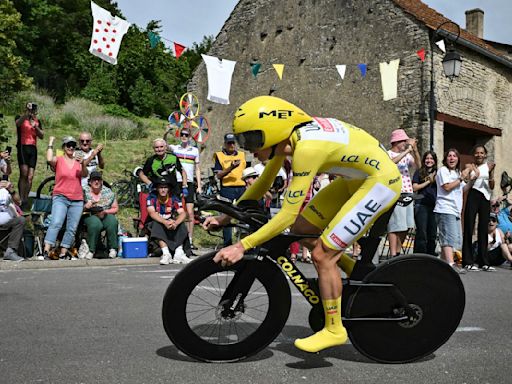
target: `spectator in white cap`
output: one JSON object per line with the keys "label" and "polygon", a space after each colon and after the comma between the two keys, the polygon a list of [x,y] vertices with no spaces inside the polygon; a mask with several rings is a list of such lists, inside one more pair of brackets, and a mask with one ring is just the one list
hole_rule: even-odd
{"label": "spectator in white cap", "polygon": [[[253,167],[249,167],[245,169],[244,169],[242,173],[242,178],[245,182],[247,187],[251,186],[257,179],[260,175],[258,171],[254,168]],[[258,201],[260,208],[265,209],[265,200],[267,199],[271,199],[273,194],[269,191],[267,191],[263,197],[263,198]]]}
{"label": "spectator in white cap", "polygon": [[[421,165],[421,160],[417,146],[417,140],[409,137],[403,129],[397,129],[392,132],[390,139],[391,148],[388,152],[390,157],[398,167],[401,174],[402,182],[401,195],[407,194],[412,197],[413,191],[410,169],[415,169]],[[390,218],[388,225],[388,238],[389,242],[390,256],[393,257],[400,253],[402,244],[406,236],[409,229],[415,227],[414,218],[414,207],[412,203],[406,206],[396,205]]]}

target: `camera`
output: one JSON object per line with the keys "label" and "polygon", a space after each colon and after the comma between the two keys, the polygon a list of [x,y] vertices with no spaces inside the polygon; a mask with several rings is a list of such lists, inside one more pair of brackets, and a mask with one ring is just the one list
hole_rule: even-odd
{"label": "camera", "polygon": [[27,110],[28,110],[32,113],[36,113],[38,110],[38,105],[36,103],[29,102],[26,106]]}
{"label": "camera", "polygon": [[10,154],[8,155],[10,155],[12,151],[12,147],[11,146],[7,146],[5,150]]}

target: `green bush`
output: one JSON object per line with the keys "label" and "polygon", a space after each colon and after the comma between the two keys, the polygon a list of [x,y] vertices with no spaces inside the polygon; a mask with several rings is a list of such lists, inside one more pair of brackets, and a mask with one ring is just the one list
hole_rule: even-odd
{"label": "green bush", "polygon": [[42,121],[43,129],[52,128],[61,120],[60,111],[57,107],[53,98],[41,90],[33,90],[29,91],[17,92],[2,105],[3,113],[13,115],[22,115],[25,111],[26,102],[35,102],[38,106],[38,118]]}
{"label": "green bush", "polygon": [[90,132],[95,137],[99,138],[100,141],[106,137],[107,140],[131,140],[143,138],[147,136],[146,131],[142,129],[142,125],[136,123],[129,119],[103,115],[103,116],[88,117],[80,121],[81,128]]}
{"label": "green bush", "polygon": [[112,104],[118,101],[120,93],[115,80],[115,72],[107,70],[101,65],[94,74],[90,78],[85,88],[83,88],[80,94],[84,97],[99,104]]}
{"label": "green bush", "polygon": [[133,110],[137,115],[147,117],[152,113],[154,105],[154,94],[153,87],[150,81],[146,80],[141,76],[139,76],[134,85],[129,88],[129,93],[131,102],[133,106]]}
{"label": "green bush", "polygon": [[136,122],[139,118],[128,110],[128,109],[122,106],[115,104],[108,104],[103,106],[103,112],[108,115],[118,117],[122,117],[130,119]]}

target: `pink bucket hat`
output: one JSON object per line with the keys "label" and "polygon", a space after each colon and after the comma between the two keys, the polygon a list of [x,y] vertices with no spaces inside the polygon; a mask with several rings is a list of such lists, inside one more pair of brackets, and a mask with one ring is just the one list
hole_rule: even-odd
{"label": "pink bucket hat", "polygon": [[393,144],[393,143],[405,140],[408,140],[409,138],[405,131],[402,129],[397,129],[391,132],[390,143]]}

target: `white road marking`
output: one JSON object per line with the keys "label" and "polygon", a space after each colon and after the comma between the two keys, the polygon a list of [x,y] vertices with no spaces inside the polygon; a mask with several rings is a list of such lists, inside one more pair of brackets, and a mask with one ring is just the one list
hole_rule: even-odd
{"label": "white road marking", "polygon": [[478,332],[485,331],[485,328],[477,327],[458,327],[456,330],[456,332]]}

